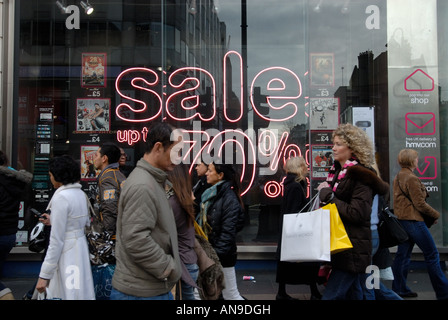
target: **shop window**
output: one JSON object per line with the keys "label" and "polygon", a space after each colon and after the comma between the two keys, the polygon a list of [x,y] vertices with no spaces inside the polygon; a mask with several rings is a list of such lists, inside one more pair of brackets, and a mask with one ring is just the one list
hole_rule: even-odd
{"label": "shop window", "polygon": [[[284,158],[290,155],[303,155],[310,166],[309,186],[306,191],[309,196],[328,173],[330,162],[313,161],[315,155],[331,153],[331,133],[340,121],[349,121],[357,107],[374,109],[373,123],[377,155],[383,179],[391,181],[395,169],[391,164],[396,154],[389,154],[390,146],[396,143],[427,143],[408,139],[430,138],[407,134],[406,127],[395,135],[389,129],[401,128],[407,117],[394,119],[390,128],[389,114],[406,107],[405,113],[423,113],[429,106],[423,102],[431,100],[431,108],[437,109],[439,88],[441,93],[440,138],[441,145],[446,146],[447,133],[443,125],[446,121],[447,79],[443,67],[448,53],[444,23],[448,5],[442,2],[409,0],[411,8],[424,8],[430,19],[415,19],[412,26],[408,25],[406,14],[416,14],[397,4],[398,0],[378,0],[372,5],[363,0],[342,1],[322,0],[273,1],[269,0],[221,0],[219,8],[212,8],[214,1],[136,1],[128,3],[111,1],[101,4],[92,16],[80,15],[80,30],[68,30],[65,25],[65,16],[55,9],[54,1],[46,0],[28,7],[22,6],[19,34],[19,99],[18,161],[32,167],[35,144],[33,133],[35,106],[54,108],[54,155],[69,152],[80,159],[82,147],[90,148],[106,141],[114,141],[132,151],[133,166],[142,152],[141,132],[150,124],[135,121],[139,115],[129,108],[117,114],[115,110],[120,103],[128,103],[140,108],[143,100],[152,111],[161,106],[162,110],[160,118],[189,131],[196,125],[219,134],[228,130],[254,131],[253,146],[257,153],[255,175],[241,181],[247,186],[252,183],[244,199],[248,209],[248,224],[239,237],[240,243],[275,246],[278,239],[279,214],[282,202],[284,172],[282,168]],[[90,104],[97,99],[107,106],[109,129],[103,131],[85,130],[79,122],[82,118],[77,109],[82,103]],[[439,56],[433,55],[436,47],[426,50],[410,45],[414,28],[424,29],[425,23],[434,27],[429,42],[438,37]],[[425,96],[403,81],[420,68],[435,81]],[[82,73],[86,56],[103,60],[105,74],[98,76],[99,71]],[[174,79],[198,78],[198,86],[192,80],[181,89],[169,84],[171,73],[184,68]],[[129,73],[122,81],[127,85],[118,93],[116,81],[120,74],[134,68],[142,68],[143,72]],[[427,187],[432,190],[431,201],[439,201],[440,194],[433,191],[440,187],[438,180],[427,180]],[[216,99],[216,115],[213,119],[201,120],[214,112],[212,99]],[[235,154],[249,153],[250,147],[246,145],[241,150],[235,147]],[[196,118],[186,119],[170,118],[169,114]],[[445,164],[440,164],[439,175],[445,174]],[[87,181],[87,188],[93,188],[94,181]],[[179,100],[189,97],[182,106]],[[425,64],[427,55],[432,63]],[[189,93],[178,93],[183,88]],[[140,82],[131,82],[136,77]]]}

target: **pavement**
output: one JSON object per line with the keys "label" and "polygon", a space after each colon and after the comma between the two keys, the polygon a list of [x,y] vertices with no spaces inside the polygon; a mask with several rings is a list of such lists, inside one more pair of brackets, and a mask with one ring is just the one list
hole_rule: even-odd
{"label": "pavement", "polygon": [[[238,261],[236,268],[237,282],[239,291],[246,299],[259,301],[274,300],[277,293],[278,285],[275,280],[276,276],[275,261]],[[411,265],[411,269],[408,276],[408,286],[419,295],[415,298],[407,298],[404,300],[436,300],[435,294],[432,287],[424,262],[416,262]],[[35,285],[36,277],[11,277],[2,279],[3,283],[12,290],[14,297],[19,300]],[[310,300],[310,293],[308,285],[287,285],[286,289],[289,295],[300,300]],[[391,288],[392,281],[382,281],[387,287]],[[321,284],[318,288],[322,294],[325,289],[325,286]],[[253,277],[253,280],[244,280],[245,276]],[[445,273],[448,278],[448,273],[445,267]]]}
{"label": "pavement", "polygon": [[[242,295],[249,300],[275,300],[277,292],[278,286],[275,280],[276,275],[275,270],[259,270],[237,269],[238,288],[241,295]],[[408,275],[408,285],[413,291],[417,292],[418,296],[414,298],[407,298],[404,300],[436,300],[435,294],[431,285],[429,277],[425,269],[417,268],[419,269],[412,269]],[[294,298],[301,300],[310,300],[311,295],[308,285],[287,285],[286,288],[287,293]],[[389,280],[383,280],[382,282],[386,287],[391,288],[393,282]],[[243,276],[253,276],[254,280],[251,281],[243,280]],[[319,285],[318,288],[321,293],[323,293],[325,289],[325,285]],[[445,270],[445,273],[448,278],[448,274]]]}

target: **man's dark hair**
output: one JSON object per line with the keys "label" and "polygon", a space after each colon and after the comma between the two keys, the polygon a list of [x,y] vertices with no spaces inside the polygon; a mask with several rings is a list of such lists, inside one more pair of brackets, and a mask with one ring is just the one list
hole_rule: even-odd
{"label": "man's dark hair", "polygon": [[79,164],[69,155],[63,155],[50,159],[49,164],[49,171],[53,174],[54,180],[63,184],[64,185],[79,182],[81,177]]}
{"label": "man's dark hair", "polygon": [[161,142],[164,148],[169,146],[174,143],[171,139],[171,134],[174,128],[170,125],[164,122],[155,122],[149,129],[147,135],[145,147],[145,153],[150,153],[157,142]]}
{"label": "man's dark hair", "polygon": [[101,156],[107,155],[109,164],[115,163],[119,161],[121,154],[121,152],[118,146],[111,142],[107,142],[103,144],[102,144],[100,148],[100,152]]}

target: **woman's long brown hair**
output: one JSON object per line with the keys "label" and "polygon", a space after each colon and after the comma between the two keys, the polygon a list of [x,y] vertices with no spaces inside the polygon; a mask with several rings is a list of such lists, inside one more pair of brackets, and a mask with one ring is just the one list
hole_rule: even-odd
{"label": "woman's long brown hair", "polygon": [[177,164],[172,171],[168,171],[168,178],[172,184],[175,193],[182,207],[186,212],[189,218],[189,221],[192,225],[195,219],[194,204],[192,194],[192,188],[191,177],[188,171],[188,167],[183,164]]}

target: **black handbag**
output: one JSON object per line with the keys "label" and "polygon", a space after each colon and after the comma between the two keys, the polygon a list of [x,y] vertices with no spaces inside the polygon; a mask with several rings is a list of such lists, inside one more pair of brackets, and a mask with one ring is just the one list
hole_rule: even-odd
{"label": "black handbag", "polygon": [[379,213],[379,217],[378,230],[381,248],[387,248],[395,246],[408,240],[408,235],[398,219],[388,207],[386,207]]}
{"label": "black handbag", "polygon": [[32,230],[30,234],[30,239],[28,247],[30,251],[34,252],[39,253],[45,249],[46,245],[44,227],[45,227],[43,223],[42,222],[38,222],[34,228]]}
{"label": "black handbag", "polygon": [[[45,250],[48,245],[49,229],[50,227],[45,226],[42,222],[38,221],[31,231],[28,244],[28,249],[33,252],[39,253],[44,250]],[[50,209],[48,209],[42,213],[32,208],[30,208],[30,211],[35,217],[40,218],[47,219],[43,214],[43,213],[48,214],[52,213]]]}

